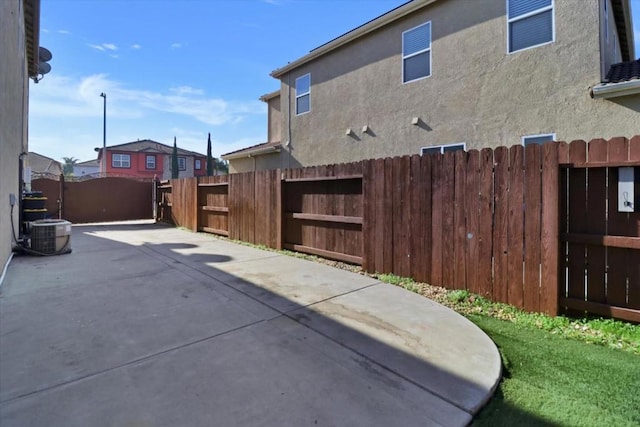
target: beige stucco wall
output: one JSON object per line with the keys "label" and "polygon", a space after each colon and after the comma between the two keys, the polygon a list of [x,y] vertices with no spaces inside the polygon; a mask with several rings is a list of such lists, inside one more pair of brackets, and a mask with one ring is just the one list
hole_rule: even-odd
{"label": "beige stucco wall", "polygon": [[[0,107],[0,274],[10,256],[13,243],[10,212],[9,195],[14,193],[19,200],[20,194],[18,174],[20,153],[27,152],[27,105],[28,83],[25,54],[25,33],[22,0],[1,0],[0,5],[0,89],[1,96]],[[13,218],[16,234],[18,231],[18,203],[13,209]]]}
{"label": "beige stucco wall", "polygon": [[[298,68],[281,77],[283,130],[291,114],[291,144],[283,150],[282,165],[315,165],[417,153],[424,146],[465,142],[468,149],[492,146],[520,144],[523,135],[555,133],[558,140],[586,139],[640,134],[640,96],[614,101],[590,99],[588,88],[600,81],[599,0],[564,0],[555,2],[555,43],[511,54],[507,53],[506,1],[502,0],[448,0],[438,2]],[[432,77],[402,84],[401,40],[402,32],[428,21],[432,21]],[[296,78],[311,72],[311,112],[297,117],[294,112],[295,96],[293,88]],[[410,124],[413,117],[420,117],[423,123],[418,126]],[[353,136],[344,135],[347,128],[354,130]],[[364,125],[370,126],[370,133],[361,132]]]}
{"label": "beige stucco wall", "polygon": [[237,173],[248,172],[258,170],[268,170],[282,168],[286,168],[287,166],[282,164],[282,158],[279,153],[271,153],[257,156],[234,159],[229,161],[229,173]]}
{"label": "beige stucco wall", "polygon": [[280,95],[278,95],[268,100],[268,142],[278,142],[282,141],[282,124],[281,99]]}

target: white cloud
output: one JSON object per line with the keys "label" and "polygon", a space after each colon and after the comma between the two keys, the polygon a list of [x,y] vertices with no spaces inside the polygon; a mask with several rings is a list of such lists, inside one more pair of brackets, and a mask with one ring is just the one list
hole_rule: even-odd
{"label": "white cloud", "polygon": [[174,88],[170,88],[170,91],[178,95],[190,95],[188,94],[197,95],[204,95],[204,91],[200,89],[198,89],[188,86],[181,86]]}
{"label": "white cloud", "polygon": [[137,44],[134,44],[130,46],[132,47],[130,48],[135,49],[141,49],[141,45]]}
{"label": "white cloud", "polygon": [[88,46],[94,49],[101,51],[107,51],[107,50],[111,51],[115,51],[118,49],[116,45],[111,43],[103,43],[98,45],[94,44],[88,44]]}
{"label": "white cloud", "polygon": [[45,28],[41,28],[40,31],[44,33],[49,33],[49,30]]}
{"label": "white cloud", "polygon": [[152,115],[155,111],[186,116],[208,125],[215,126],[226,124],[236,124],[242,121],[245,116],[264,114],[264,105],[258,101],[230,101],[219,98],[206,97],[203,90],[186,86],[171,89],[165,93],[154,91],[127,88],[118,81],[109,80],[104,73],[76,79],[53,74],[39,84],[38,89],[31,92],[30,115],[48,117],[93,117],[102,115],[102,100],[98,94],[106,91],[109,115],[121,118],[134,118]]}
{"label": "white cloud", "polygon": [[182,47],[182,44],[180,43],[172,43],[170,46],[171,49],[177,49]]}
{"label": "white cloud", "polygon": [[62,29],[64,30],[60,30],[56,31],[60,34],[67,35],[73,34],[70,31],[66,30]]}

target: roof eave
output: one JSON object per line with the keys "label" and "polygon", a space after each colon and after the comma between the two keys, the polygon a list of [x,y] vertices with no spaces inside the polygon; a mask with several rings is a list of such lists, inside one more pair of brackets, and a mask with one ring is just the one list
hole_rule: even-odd
{"label": "roof eave", "polygon": [[270,75],[275,78],[279,78],[283,75],[291,71],[342,46],[368,34],[386,25],[412,13],[439,0],[415,0],[387,13],[372,21],[347,33],[340,37],[312,51],[308,54],[280,68],[273,71]]}
{"label": "roof eave", "polygon": [[259,100],[265,102],[267,102],[272,99],[278,97],[276,96],[280,96],[280,90],[277,90],[264,95],[260,96]]}
{"label": "roof eave", "polygon": [[275,145],[273,146],[263,147],[257,148],[253,150],[244,151],[236,153],[225,154],[220,157],[224,160],[233,160],[243,158],[248,158],[267,154],[278,153],[282,150],[280,145]]}
{"label": "roof eave", "polygon": [[640,94],[640,80],[634,80],[617,83],[600,84],[595,86],[591,89],[591,97],[595,99],[605,99],[614,98],[631,95]]}
{"label": "roof eave", "polygon": [[39,59],[39,44],[40,22],[40,0],[24,0],[23,4],[24,6],[25,34],[26,41],[27,63],[28,73],[29,77],[34,77],[38,75]]}

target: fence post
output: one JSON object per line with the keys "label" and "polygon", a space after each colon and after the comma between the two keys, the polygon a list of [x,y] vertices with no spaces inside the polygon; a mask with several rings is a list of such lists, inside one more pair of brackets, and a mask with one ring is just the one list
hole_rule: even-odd
{"label": "fence post", "polygon": [[58,204],[59,210],[58,208],[58,213],[59,219],[63,219],[65,215],[64,214],[64,183],[65,183],[63,174],[60,174],[59,187]]}
{"label": "fence post", "polygon": [[282,235],[283,229],[283,216],[284,218],[283,209],[283,193],[282,189],[283,185],[283,179],[282,172],[279,167],[276,171],[276,177],[275,175],[276,183],[276,245],[276,249],[282,250],[283,239]]}

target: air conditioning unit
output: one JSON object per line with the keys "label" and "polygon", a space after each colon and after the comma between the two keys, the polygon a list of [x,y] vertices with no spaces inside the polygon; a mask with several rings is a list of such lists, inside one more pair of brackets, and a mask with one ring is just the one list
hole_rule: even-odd
{"label": "air conditioning unit", "polygon": [[30,236],[31,242],[31,250],[46,254],[61,254],[71,252],[71,246],[70,244],[72,225],[69,221],[63,220],[50,220],[44,219],[31,222]]}

